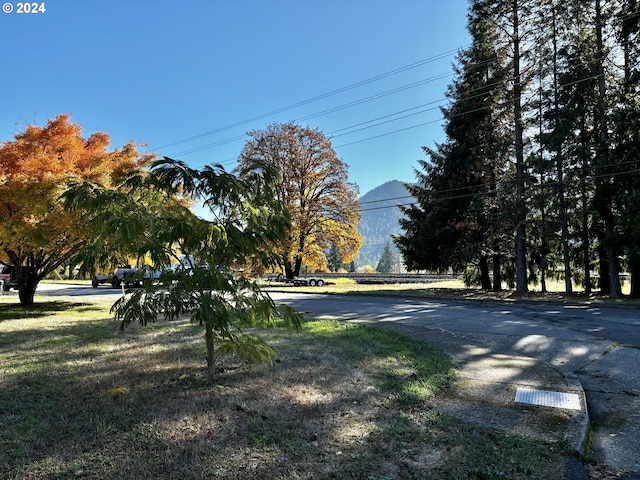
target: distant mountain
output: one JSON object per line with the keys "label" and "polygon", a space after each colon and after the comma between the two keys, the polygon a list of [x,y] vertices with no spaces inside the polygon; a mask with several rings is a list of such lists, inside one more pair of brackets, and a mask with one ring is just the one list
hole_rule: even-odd
{"label": "distant mountain", "polygon": [[359,200],[362,210],[362,217],[358,227],[360,233],[363,237],[363,245],[360,251],[360,258],[356,261],[357,265],[370,265],[376,267],[386,244],[390,243],[394,254],[398,254],[390,236],[401,232],[398,220],[402,215],[397,205],[410,203],[413,199],[402,182],[394,180],[385,183],[364,194]]}

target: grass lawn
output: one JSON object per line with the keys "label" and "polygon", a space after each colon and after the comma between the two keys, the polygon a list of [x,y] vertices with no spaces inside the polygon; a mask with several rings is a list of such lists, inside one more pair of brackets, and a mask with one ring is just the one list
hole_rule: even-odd
{"label": "grass lawn", "polygon": [[255,332],[266,337],[281,355],[275,365],[250,365],[229,357],[221,362],[216,385],[206,384],[203,330],[187,322],[163,323],[120,331],[109,315],[107,303],[86,304],[42,299],[31,309],[20,309],[14,296],[0,297],[0,479],[346,479],[559,479],[565,476],[566,449],[563,445],[549,444],[468,425],[430,407],[435,396],[445,396],[456,374],[448,358],[438,349],[390,331],[334,322],[308,322],[300,333],[279,328]]}

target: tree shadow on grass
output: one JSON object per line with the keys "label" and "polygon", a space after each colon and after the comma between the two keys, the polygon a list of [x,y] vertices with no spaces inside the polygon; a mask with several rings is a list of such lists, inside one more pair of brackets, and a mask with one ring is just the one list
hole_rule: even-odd
{"label": "tree shadow on grass", "polygon": [[94,305],[81,302],[59,301],[45,301],[28,306],[24,306],[19,303],[1,303],[0,314],[0,322],[8,320],[14,320],[30,318],[37,318],[55,315],[58,313],[68,312],[73,310],[79,313],[83,312],[100,310],[101,308]]}
{"label": "tree shadow on grass", "polygon": [[[501,469],[511,462],[511,446],[503,447],[491,431],[472,429],[458,423],[447,423],[429,408],[430,399],[417,402],[402,393],[402,389],[422,376],[439,378],[449,372],[450,364],[427,345],[398,335],[393,339],[377,329],[352,328],[338,323],[316,328],[311,336],[284,329],[259,330],[281,354],[274,366],[254,366],[238,361],[228,361],[212,387],[206,383],[202,330],[186,321],[130,328],[123,332],[99,319],[76,323],[36,322],[50,326],[39,330],[31,324],[0,342],[0,396],[0,478],[136,478],[140,479],[171,478],[271,479],[292,478],[469,478],[467,471],[479,472],[474,478],[495,478],[487,468]],[[561,469],[554,465],[525,476],[532,478],[565,478],[548,474]],[[415,354],[423,361],[406,363]],[[525,478],[516,472],[508,478]],[[430,359],[441,359],[433,366]]]}

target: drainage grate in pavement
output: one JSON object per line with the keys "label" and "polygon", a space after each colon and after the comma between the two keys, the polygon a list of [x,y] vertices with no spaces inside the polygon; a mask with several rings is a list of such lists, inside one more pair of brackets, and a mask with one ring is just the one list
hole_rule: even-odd
{"label": "drainage grate in pavement", "polygon": [[526,388],[517,388],[515,399],[515,403],[519,403],[558,408],[576,410],[581,410],[581,406],[579,396],[576,394],[542,390],[538,390]]}

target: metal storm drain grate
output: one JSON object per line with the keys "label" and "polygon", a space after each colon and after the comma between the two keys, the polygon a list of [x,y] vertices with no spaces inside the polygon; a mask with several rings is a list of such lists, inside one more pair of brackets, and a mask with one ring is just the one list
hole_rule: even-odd
{"label": "metal storm drain grate", "polygon": [[566,409],[577,410],[581,410],[581,406],[578,394],[557,392],[553,391],[538,390],[526,388],[517,388],[515,402],[518,403]]}

